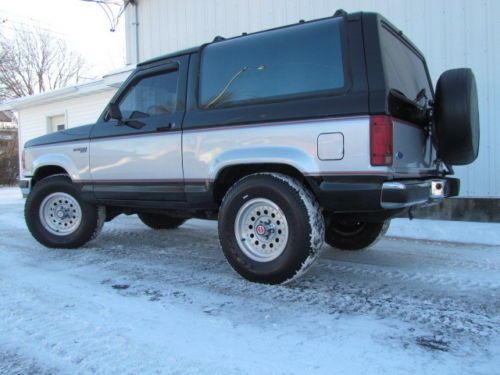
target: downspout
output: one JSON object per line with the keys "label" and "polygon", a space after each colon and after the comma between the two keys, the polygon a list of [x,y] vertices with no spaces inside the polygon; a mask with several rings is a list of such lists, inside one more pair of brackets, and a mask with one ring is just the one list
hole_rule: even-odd
{"label": "downspout", "polygon": [[134,1],[134,5],[135,11],[134,10],[135,17],[134,15],[135,20],[134,24],[135,28],[135,40],[136,58],[136,64],[139,63],[140,54],[139,53],[139,23],[138,8],[137,1]]}
{"label": "downspout", "polygon": [[[126,26],[127,40],[127,64],[131,64],[133,65],[138,63],[140,58],[139,45],[139,25],[138,0],[124,0],[125,6],[127,8],[126,17],[128,18]],[[135,9],[131,10],[131,5]]]}
{"label": "downspout", "polygon": [[18,179],[22,178],[23,176],[22,174],[24,170],[23,165],[23,157],[22,157],[24,150],[24,143],[22,138],[21,121],[21,112],[19,108],[17,111],[17,116],[15,116],[15,120],[14,120],[17,124],[17,131],[18,153],[18,158],[19,174]]}

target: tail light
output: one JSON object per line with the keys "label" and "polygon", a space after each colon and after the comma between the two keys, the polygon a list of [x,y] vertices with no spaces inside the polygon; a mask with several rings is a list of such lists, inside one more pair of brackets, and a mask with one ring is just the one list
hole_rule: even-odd
{"label": "tail light", "polygon": [[371,163],[372,166],[390,166],[393,162],[393,125],[392,118],[388,116],[371,116],[370,121],[370,141]]}

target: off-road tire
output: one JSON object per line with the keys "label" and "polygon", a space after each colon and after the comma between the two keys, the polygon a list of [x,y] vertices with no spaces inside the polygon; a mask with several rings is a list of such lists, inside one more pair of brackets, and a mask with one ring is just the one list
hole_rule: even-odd
{"label": "off-road tire", "polygon": [[[275,173],[259,173],[247,176],[235,183],[226,194],[220,206],[218,228],[220,241],[225,257],[236,272],[248,280],[260,283],[275,284],[288,282],[304,274],[319,256],[324,240],[324,219],[319,206],[311,192],[297,180],[286,175]],[[283,213],[287,223],[288,238],[282,251],[276,259],[265,261],[257,261],[249,257],[242,249],[238,242],[235,231],[237,215],[250,202],[261,199],[268,200],[277,206]]]}
{"label": "off-road tire", "polygon": [[151,228],[156,230],[169,229],[173,229],[177,228],[183,224],[187,219],[173,217],[164,215],[147,213],[139,213],[138,216],[141,221],[147,226]]}
{"label": "off-road tire", "polygon": [[479,150],[480,134],[479,115],[478,96],[475,78],[471,69],[463,68],[445,71],[440,77],[436,86],[435,107],[434,111],[435,133],[438,149],[438,157],[448,164],[453,165],[466,165],[471,163],[477,158]]}
{"label": "off-road tire", "polygon": [[[95,206],[83,200],[80,191],[71,181],[67,175],[54,175],[43,179],[36,183],[26,200],[25,207],[25,219],[29,230],[35,239],[43,245],[50,248],[77,248],[82,246],[89,241],[95,238],[100,232],[105,220],[105,208]],[[54,193],[64,193],[69,195],[77,201],[81,209],[81,222],[74,232],[67,235],[56,235],[48,231],[43,225],[40,216],[40,207],[45,198]]]}
{"label": "off-road tire", "polygon": [[349,226],[338,221],[331,220],[326,229],[325,242],[329,245],[340,250],[363,250],[375,244],[387,231],[390,224],[390,219],[382,222],[359,222],[350,224]]}

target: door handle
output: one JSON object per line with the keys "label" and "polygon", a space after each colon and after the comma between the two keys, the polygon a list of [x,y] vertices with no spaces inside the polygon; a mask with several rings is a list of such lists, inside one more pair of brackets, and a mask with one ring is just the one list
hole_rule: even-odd
{"label": "door handle", "polygon": [[167,131],[173,128],[174,126],[175,128],[175,123],[168,123],[167,125],[158,127],[155,129],[160,132]]}

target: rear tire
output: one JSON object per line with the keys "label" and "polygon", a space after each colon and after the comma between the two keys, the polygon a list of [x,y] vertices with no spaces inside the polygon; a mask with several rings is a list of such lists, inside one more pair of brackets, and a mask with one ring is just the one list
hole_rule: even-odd
{"label": "rear tire", "polygon": [[43,179],[36,184],[26,200],[25,209],[25,219],[29,230],[35,239],[45,246],[52,248],[78,248],[94,238],[98,235],[105,221],[105,208],[92,205],[82,199],[80,191],[71,181],[69,177],[64,175],[55,175]]}
{"label": "rear tire", "polygon": [[156,230],[169,229],[175,229],[182,225],[187,219],[173,217],[159,214],[141,213],[137,215],[143,223],[149,227]]}
{"label": "rear tire", "polygon": [[228,261],[235,271],[248,280],[261,283],[276,284],[290,281],[305,273],[319,255],[323,244],[324,234],[324,220],[318,204],[311,193],[299,181],[286,175],[274,173],[260,173],[247,176],[235,183],[225,195],[219,213],[219,237],[223,251]]}
{"label": "rear tire", "polygon": [[336,249],[343,250],[361,250],[373,245],[387,232],[390,224],[390,219],[383,222],[365,222],[341,220],[331,220],[327,228],[325,242]]}

